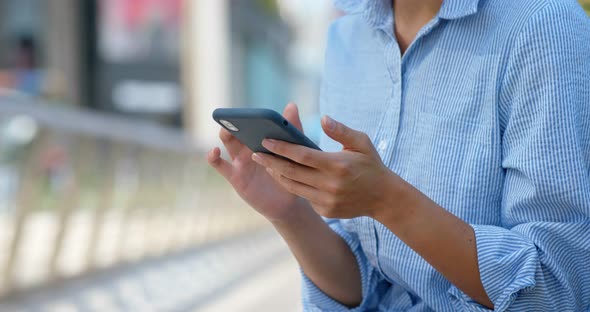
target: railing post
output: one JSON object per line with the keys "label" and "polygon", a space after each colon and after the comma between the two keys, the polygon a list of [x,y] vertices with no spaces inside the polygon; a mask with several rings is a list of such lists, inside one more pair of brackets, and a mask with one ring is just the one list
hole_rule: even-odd
{"label": "railing post", "polygon": [[90,138],[74,138],[72,145],[80,148],[69,148],[72,166],[72,170],[69,181],[63,194],[63,204],[58,207],[58,218],[57,231],[49,260],[50,276],[51,281],[60,277],[59,262],[64,247],[64,243],[70,224],[71,214],[78,208],[80,201],[80,190],[82,181],[86,167],[84,163],[95,164],[95,152],[89,152],[89,149],[94,149],[89,142]]}
{"label": "railing post", "polygon": [[120,224],[120,238],[117,245],[116,258],[115,262],[120,262],[130,260],[129,257],[130,256],[128,248],[130,248],[129,235],[133,225],[134,217],[137,217],[137,211],[141,205],[145,204],[145,186],[147,178],[146,150],[140,146],[137,146],[132,152],[135,157],[135,164],[137,184],[135,188],[123,207],[122,218]]}
{"label": "railing post", "polygon": [[94,209],[91,232],[88,245],[86,257],[86,270],[93,270],[94,268],[101,236],[103,229],[105,214],[113,208],[114,200],[114,188],[116,172],[116,163],[118,160],[118,147],[116,142],[106,143],[104,147],[105,151],[101,161],[101,168],[104,168],[104,176],[101,180],[101,189],[98,203]]}
{"label": "railing post", "polygon": [[23,236],[30,212],[34,209],[39,183],[39,174],[38,157],[39,153],[45,145],[47,140],[48,134],[42,130],[38,136],[33,142],[30,151],[24,164],[23,173],[19,181],[19,187],[16,202],[14,221],[13,235],[8,250],[8,257],[3,267],[1,286],[2,292],[9,292],[13,290],[15,282],[15,265],[18,261],[20,253],[21,242],[23,241]]}
{"label": "railing post", "polygon": [[160,211],[154,216],[162,226],[162,231],[160,234],[152,233],[153,238],[158,240],[158,246],[155,254],[159,255],[176,250],[175,238],[179,233],[180,229],[176,223],[176,219],[180,211],[180,195],[184,186],[182,179],[181,168],[182,162],[179,156],[175,154],[169,154],[164,157],[168,166],[162,173],[162,179],[161,184],[164,191],[162,199],[162,205],[166,205],[166,209],[161,209],[165,207],[159,207]]}
{"label": "railing post", "polygon": [[209,171],[205,168],[200,168],[196,173],[196,182],[194,187],[199,189],[198,193],[194,195],[194,205],[195,205],[192,219],[194,220],[190,243],[206,243],[210,237],[210,231],[211,225],[214,215],[215,207],[211,208],[212,204],[208,201],[210,197],[210,190],[204,191],[205,188],[208,187],[207,183],[209,176]]}

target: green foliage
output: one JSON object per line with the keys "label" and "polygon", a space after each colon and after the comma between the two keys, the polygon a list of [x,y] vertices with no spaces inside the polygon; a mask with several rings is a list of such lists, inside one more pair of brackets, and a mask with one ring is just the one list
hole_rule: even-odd
{"label": "green foliage", "polygon": [[264,10],[265,13],[270,15],[273,16],[278,16],[279,9],[276,0],[257,0],[257,4],[260,8]]}

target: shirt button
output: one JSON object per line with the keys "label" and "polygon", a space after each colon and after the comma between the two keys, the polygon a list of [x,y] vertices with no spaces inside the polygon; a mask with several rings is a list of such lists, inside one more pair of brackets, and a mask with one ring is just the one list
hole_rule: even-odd
{"label": "shirt button", "polygon": [[385,152],[388,146],[388,144],[387,140],[383,139],[379,141],[377,148],[379,153],[381,154]]}

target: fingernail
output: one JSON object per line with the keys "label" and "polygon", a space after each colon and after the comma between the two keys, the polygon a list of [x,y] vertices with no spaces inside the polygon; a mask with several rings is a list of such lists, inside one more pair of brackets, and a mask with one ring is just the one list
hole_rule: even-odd
{"label": "fingernail", "polygon": [[262,159],[258,154],[254,153],[252,155],[252,160],[259,164],[262,163]]}
{"label": "fingernail", "polygon": [[214,157],[216,152],[216,149],[218,148],[214,148],[210,150],[208,154],[208,157]]}
{"label": "fingernail", "polygon": [[272,139],[265,139],[264,141],[263,139],[262,145],[267,148],[271,148],[275,145],[276,141]]}
{"label": "fingernail", "polygon": [[271,175],[273,174],[273,170],[269,167],[267,168],[266,169],[267,173]]}
{"label": "fingernail", "polygon": [[333,130],[335,126],[335,121],[333,119],[326,115],[325,118],[325,122],[328,128],[328,129]]}

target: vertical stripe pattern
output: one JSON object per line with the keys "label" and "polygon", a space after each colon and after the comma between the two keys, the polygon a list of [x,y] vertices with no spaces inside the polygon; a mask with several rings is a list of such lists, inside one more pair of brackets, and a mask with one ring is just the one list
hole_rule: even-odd
{"label": "vertical stripe pattern", "polygon": [[[324,78],[320,100],[321,112],[369,135],[387,166],[447,210],[470,224],[475,231],[480,272],[485,290],[498,311],[587,311],[590,307],[590,21],[575,0],[445,0],[437,17],[425,26],[402,57],[395,39],[390,0],[336,0],[337,5],[349,14],[337,20],[329,29]],[[363,303],[351,310],[330,299],[305,276],[303,282],[305,311],[489,311],[451,284],[431,266],[377,221],[363,217],[350,220],[329,220],[329,224],[349,245],[355,254],[362,273]],[[321,145],[324,150],[337,151],[341,146],[324,135]]]}

